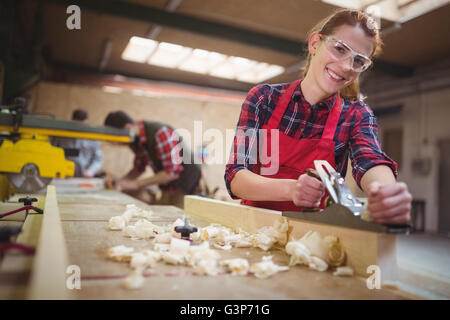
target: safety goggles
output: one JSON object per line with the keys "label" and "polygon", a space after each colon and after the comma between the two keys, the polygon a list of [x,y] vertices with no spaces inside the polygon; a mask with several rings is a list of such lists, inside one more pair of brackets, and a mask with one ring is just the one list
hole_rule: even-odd
{"label": "safety goggles", "polygon": [[338,40],[334,38],[329,36],[325,36],[324,39],[325,45],[327,49],[330,53],[337,61],[341,61],[346,60],[351,57],[351,69],[356,72],[362,72],[368,69],[372,63],[371,59],[366,56],[359,53],[350,48],[346,43],[341,40]]}

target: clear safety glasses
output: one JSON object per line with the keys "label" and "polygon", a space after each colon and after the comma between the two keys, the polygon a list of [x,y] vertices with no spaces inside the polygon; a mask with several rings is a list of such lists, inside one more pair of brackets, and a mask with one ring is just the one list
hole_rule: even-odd
{"label": "clear safety glasses", "polygon": [[368,69],[373,62],[368,57],[357,52],[350,48],[346,43],[341,40],[338,40],[332,37],[326,36],[323,38],[327,49],[330,53],[337,61],[341,61],[346,60],[351,57],[351,67],[353,71],[358,72],[362,72]]}

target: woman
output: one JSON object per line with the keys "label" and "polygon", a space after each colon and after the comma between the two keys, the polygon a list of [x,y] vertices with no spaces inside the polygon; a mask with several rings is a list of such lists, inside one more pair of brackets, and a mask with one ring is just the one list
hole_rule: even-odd
{"label": "woman", "polygon": [[[252,89],[243,104],[237,128],[244,131],[266,129],[267,135],[263,143],[265,148],[278,145],[277,173],[267,175],[261,174],[266,166],[260,157],[254,158],[254,152],[260,142],[257,134],[246,134],[244,138],[236,134],[229,162],[226,168],[225,179],[228,190],[233,199],[241,198],[243,204],[278,210],[294,210],[301,211],[301,207],[318,207],[323,202],[324,187],[321,182],[305,173],[306,168],[314,168],[313,160],[326,160],[345,177],[348,155],[351,160],[355,181],[368,196],[368,208],[375,223],[404,223],[409,220],[412,198],[405,183],[397,182],[397,164],[382,151],[377,135],[376,120],[370,108],[360,98],[358,78],[372,64],[371,60],[381,52],[382,42],[374,21],[364,12],[344,9],[337,12],[322,21],[310,31],[308,41],[308,56],[303,78],[288,84],[258,85]],[[270,134],[276,128],[279,134]]]}

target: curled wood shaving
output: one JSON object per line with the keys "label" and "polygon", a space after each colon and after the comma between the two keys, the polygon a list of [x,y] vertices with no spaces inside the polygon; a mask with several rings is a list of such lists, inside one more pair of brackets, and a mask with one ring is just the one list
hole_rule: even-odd
{"label": "curled wood shaving", "polygon": [[119,245],[119,246],[112,247],[107,251],[107,255],[110,259],[121,262],[122,261],[130,261],[131,259],[131,255],[134,251],[134,248],[127,247],[123,245]]}
{"label": "curled wood shaving", "polygon": [[232,275],[237,275],[244,276],[248,274],[249,268],[249,264],[247,259],[239,258],[237,258],[233,259],[221,260],[220,265],[225,267],[230,271],[232,272]]}
{"label": "curled wood shaving", "polygon": [[353,276],[354,272],[352,268],[347,266],[345,267],[338,267],[334,273],[333,272],[333,276]]}
{"label": "curled wood shaving", "polygon": [[132,272],[128,277],[123,280],[122,285],[127,289],[138,289],[143,287],[144,282],[144,278],[141,272]]}
{"label": "curled wood shaving", "polygon": [[283,271],[289,270],[289,267],[285,266],[279,266],[272,262],[272,256],[265,256],[267,257],[263,257],[263,261],[258,263],[253,264],[250,268],[250,271],[253,272],[256,277],[262,279],[267,278],[278,272]]}

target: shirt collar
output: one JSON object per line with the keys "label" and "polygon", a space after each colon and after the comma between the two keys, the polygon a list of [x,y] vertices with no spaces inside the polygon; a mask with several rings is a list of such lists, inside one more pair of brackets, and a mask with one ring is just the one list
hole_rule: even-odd
{"label": "shirt collar", "polygon": [[307,106],[309,106],[313,109],[326,107],[329,110],[331,110],[334,104],[337,97],[337,93],[334,94],[320,101],[314,105],[310,105],[306,100],[303,95],[300,84],[303,79],[299,82],[299,83],[296,89],[293,94],[292,98],[294,101],[298,101]]}

